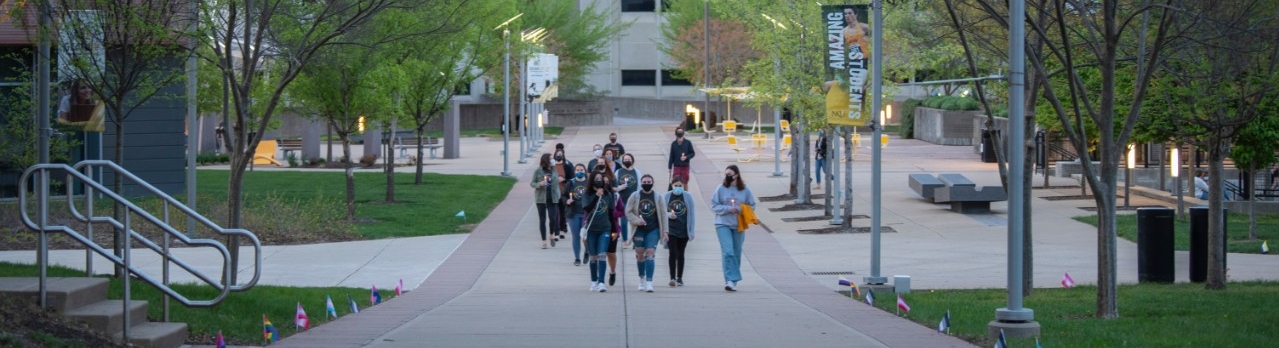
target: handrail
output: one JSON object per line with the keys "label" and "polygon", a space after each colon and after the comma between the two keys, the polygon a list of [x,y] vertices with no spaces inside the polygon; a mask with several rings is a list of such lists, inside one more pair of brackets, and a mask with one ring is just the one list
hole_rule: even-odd
{"label": "handrail", "polygon": [[[19,203],[22,208],[22,220],[27,227],[40,232],[42,241],[46,232],[62,232],[84,245],[109,261],[125,268],[131,273],[187,306],[194,307],[207,307],[217,305],[232,291],[243,291],[253,286],[259,278],[261,261],[260,242],[252,233],[242,229],[225,229],[213,223],[171,197],[148,185],[142,185],[208,227],[220,234],[245,236],[255,248],[255,272],[250,282],[240,285],[225,285],[211,278],[185,262],[175,259],[152,242],[131,228],[130,213],[135,213],[147,221],[161,228],[167,235],[172,236],[191,246],[205,246],[216,249],[223,257],[223,279],[230,279],[230,274],[236,270],[232,268],[230,254],[224,245],[213,239],[193,239],[180,232],[90,177],[65,164],[38,164],[28,168],[19,181],[26,184],[33,174],[39,172],[44,185],[40,185],[41,223],[34,223],[26,210],[28,194],[25,190],[20,192]],[[66,187],[70,190],[73,179],[79,180],[86,186],[86,196],[92,197],[94,191],[121,204],[124,209],[124,222],[111,217],[84,216],[76,209],[71,195],[67,194],[69,206],[77,220],[88,223],[106,223],[126,231],[124,255],[118,257],[65,225],[47,225],[48,175],[51,170],[63,170],[67,176]],[[139,242],[164,256],[220,292],[214,299],[200,301],[191,300],[130,264],[131,238],[138,238]],[[85,165],[103,165],[115,169],[117,174],[134,180],[138,178],[113,163],[108,164],[100,163],[105,161],[86,161]],[[47,265],[47,244],[41,243],[41,269]],[[43,299],[45,272],[41,272],[41,290]],[[126,302],[128,296],[126,287]]]}
{"label": "handrail", "polygon": [[[261,245],[257,237],[249,231],[237,228],[233,229],[224,228],[179,201],[161,190],[151,185],[112,161],[104,160],[87,160],[76,163],[73,167],[78,171],[89,171],[96,166],[105,167],[114,171],[118,179],[127,179],[140,187],[145,189],[165,202],[167,207],[172,206],[193,219],[198,223],[204,225],[220,235],[238,235],[248,237],[254,249],[254,271],[249,282],[241,284],[230,284],[230,291],[236,292],[245,291],[252,287],[259,281],[261,272]],[[169,226],[167,222],[160,224],[163,229],[171,230],[170,234],[185,240],[185,235]],[[81,218],[74,205],[70,205],[73,213],[79,219]],[[233,258],[231,262],[233,266],[238,263]],[[152,250],[157,248],[151,243]],[[175,263],[182,262],[178,259]]]}
{"label": "handrail", "polygon": [[1061,156],[1062,156],[1064,160],[1070,161],[1078,159],[1078,155],[1072,152],[1060,145],[1049,142],[1048,145],[1048,149],[1052,152],[1056,153]]}

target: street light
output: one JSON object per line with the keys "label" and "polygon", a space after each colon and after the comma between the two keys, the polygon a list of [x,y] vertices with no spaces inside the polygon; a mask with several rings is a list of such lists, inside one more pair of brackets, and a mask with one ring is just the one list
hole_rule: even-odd
{"label": "street light", "polygon": [[509,92],[510,80],[510,60],[509,29],[504,29],[511,22],[521,17],[524,13],[520,13],[498,25],[494,30],[503,29],[503,37],[505,47],[504,70],[504,117],[502,129],[503,137],[503,170],[500,174],[503,176],[512,176],[509,167],[509,140],[510,118],[510,96]]}
{"label": "street light", "polygon": [[1131,177],[1133,173],[1133,169],[1135,168],[1135,146],[1131,144],[1128,147],[1126,158],[1126,164],[1125,187],[1124,204],[1125,209],[1130,209],[1130,202],[1129,195],[1131,184]]}

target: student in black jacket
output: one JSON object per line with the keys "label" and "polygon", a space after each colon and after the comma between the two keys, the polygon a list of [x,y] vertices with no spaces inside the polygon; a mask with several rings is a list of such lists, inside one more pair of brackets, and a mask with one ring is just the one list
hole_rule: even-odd
{"label": "student in black jacket", "polygon": [[668,167],[670,178],[678,177],[683,179],[683,183],[687,184],[687,179],[689,176],[689,164],[691,160],[696,154],[691,142],[685,139],[685,131],[682,127],[678,127],[675,132],[676,139],[671,143],[668,158]]}

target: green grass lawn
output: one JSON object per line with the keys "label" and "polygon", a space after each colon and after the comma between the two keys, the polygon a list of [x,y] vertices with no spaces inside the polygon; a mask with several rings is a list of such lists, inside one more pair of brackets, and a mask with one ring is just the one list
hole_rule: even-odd
{"label": "green grass lawn", "polygon": [[[297,303],[301,302],[313,328],[328,322],[325,311],[325,296],[332,296],[337,314],[343,316],[350,314],[349,295],[361,309],[369,307],[370,289],[338,287],[288,287],[259,285],[245,292],[233,292],[220,304],[211,308],[188,308],[175,301],[171,302],[170,321],[188,323],[191,339],[187,343],[213,344],[217,332],[221,331],[231,345],[265,345],[262,334],[263,327],[262,316],[266,315],[283,338],[296,333],[293,321]],[[162,316],[161,293],[150,285],[140,281],[134,281],[131,286],[134,300],[148,301],[148,317],[153,321],[159,321]],[[217,292],[208,286],[176,284],[172,288],[192,300],[206,300],[215,297]],[[0,262],[0,277],[38,277],[38,268],[33,265],[24,265]],[[50,277],[84,277],[84,272],[56,266],[48,269]],[[118,299],[123,297],[122,280],[112,278],[107,298]],[[378,289],[384,301],[395,297],[393,289]]]}
{"label": "green grass lawn", "polygon": [[[1227,220],[1227,238],[1229,242],[1227,246],[1228,252],[1239,253],[1260,253],[1260,248],[1263,241],[1279,239],[1279,215],[1271,214],[1257,214],[1257,240],[1248,240],[1249,220],[1248,214],[1238,213],[1229,213]],[[1137,220],[1135,214],[1118,215],[1116,220],[1117,232],[1120,237],[1133,242],[1137,242]],[[1174,219],[1175,249],[1183,251],[1189,250],[1189,217]],[[1097,226],[1097,215],[1076,217],[1075,220]],[[1272,249],[1276,245],[1269,245]]]}
{"label": "green grass lawn", "polygon": [[[1096,287],[1082,286],[1069,289],[1036,289],[1034,295],[1025,298],[1024,307],[1034,310],[1035,320],[1041,324],[1040,344],[1048,348],[1071,347],[1254,347],[1271,346],[1279,336],[1279,328],[1275,327],[1275,308],[1279,308],[1279,283],[1269,282],[1228,283],[1225,291],[1205,291],[1201,283],[1121,285],[1118,292],[1119,318],[1108,320],[1094,318]],[[906,318],[934,329],[948,309],[951,313],[951,333],[980,346],[991,347],[994,342],[985,338],[988,323],[994,319],[994,309],[1006,306],[1006,290],[998,289],[971,290],[917,291],[902,296],[912,309]],[[874,305],[889,312],[897,311],[893,294],[878,294]],[[1010,347],[1034,347],[1034,338],[1009,338]]]}
{"label": "green grass lawn", "polygon": [[[492,128],[482,128],[462,130],[459,133],[460,136],[465,137],[495,136],[501,136],[500,127],[494,127]],[[558,126],[546,126],[544,129],[546,135],[560,135],[565,127]],[[425,131],[423,136],[430,137],[443,137],[444,135],[442,131]],[[321,135],[321,140],[329,140],[329,135]],[[338,136],[333,136],[331,140],[335,142],[339,140]],[[512,136],[518,137],[518,133],[513,133]]]}
{"label": "green grass lawn", "polygon": [[[424,174],[424,185],[413,185],[413,173],[396,173],[395,203],[385,203],[386,176],[379,170],[359,170],[355,175],[357,222],[354,229],[358,234],[369,239],[434,235],[470,232],[465,223],[473,224],[483,220],[505,196],[516,180],[494,176]],[[268,200],[272,197],[286,197],[300,200],[328,202],[339,207],[326,210],[341,217],[344,213],[345,191],[344,173],[339,170],[318,172],[276,171],[260,171],[246,172],[244,179],[244,199],[249,207],[257,200]],[[199,170],[198,177],[199,207],[214,204],[225,205],[228,170]],[[460,211],[465,211],[466,221],[454,216]],[[214,221],[225,221],[220,216]]]}

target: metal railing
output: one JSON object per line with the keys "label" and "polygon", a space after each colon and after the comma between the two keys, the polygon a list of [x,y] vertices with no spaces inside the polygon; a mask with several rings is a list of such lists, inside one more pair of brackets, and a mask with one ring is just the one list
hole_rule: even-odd
{"label": "metal railing", "polygon": [[[48,232],[61,232],[86,247],[86,271],[92,274],[92,253],[97,254],[159,290],[167,296],[189,307],[212,307],[224,300],[230,291],[243,291],[253,287],[260,278],[261,268],[261,245],[256,236],[247,230],[223,228],[111,161],[91,160],[78,163],[73,167],[63,164],[37,164],[25,170],[19,182],[24,186],[34,178],[40,180],[35,185],[37,192],[37,218],[34,222],[28,212],[28,190],[20,190],[19,200],[23,224],[38,232],[39,296],[41,307],[47,307],[47,298]],[[170,207],[220,235],[244,237],[254,249],[253,275],[246,284],[224,284],[237,270],[226,246],[214,239],[191,238],[169,224]],[[93,179],[91,173],[96,169],[111,169],[117,180],[127,180],[154,195],[163,202],[163,218],[155,216]],[[189,246],[214,248],[223,258],[221,279],[212,278],[181,259],[174,258],[170,249],[171,237]],[[49,187],[51,171],[64,172],[66,179],[62,183],[66,191],[67,206],[74,218],[86,224],[87,236],[66,225],[49,225]],[[195,277],[219,291],[216,297],[206,300],[192,300],[169,287],[169,263],[177,265]],[[163,278],[158,280],[132,265],[132,247],[135,241],[159,254],[163,260]],[[98,245],[92,235],[94,224],[107,224],[121,231],[122,247],[119,255]],[[164,233],[163,245],[159,245],[135,231],[133,218],[135,214],[146,222],[159,228]],[[120,220],[113,216],[98,216],[94,214],[94,198],[98,196],[114,201],[121,209]],[[77,208],[73,190],[77,182],[84,186],[85,214]],[[123,282],[123,306],[126,314],[130,306],[131,288],[128,280]],[[124,315],[123,336],[127,342],[130,316]],[[168,319],[168,307],[166,301],[164,317]]]}
{"label": "metal railing", "polygon": [[1051,153],[1055,153],[1059,156],[1061,156],[1064,161],[1074,161],[1080,157],[1072,151],[1064,147],[1059,144],[1050,142],[1048,145],[1048,149]]}

